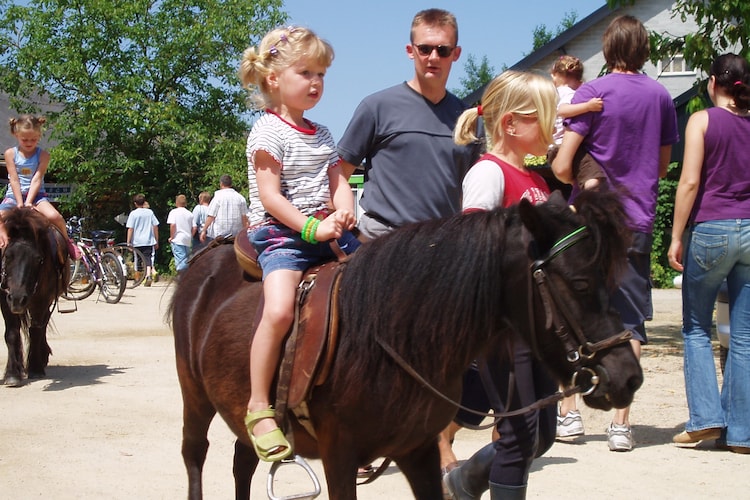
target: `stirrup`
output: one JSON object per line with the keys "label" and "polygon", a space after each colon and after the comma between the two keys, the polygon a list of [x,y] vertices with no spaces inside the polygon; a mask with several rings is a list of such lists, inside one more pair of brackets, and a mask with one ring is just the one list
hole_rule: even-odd
{"label": "stirrup", "polygon": [[[276,461],[272,465],[267,478],[267,493],[269,500],[278,500],[313,499],[319,496],[321,492],[321,488],[319,480],[310,466],[302,456],[296,455],[293,458]],[[314,490],[310,492],[277,497],[273,490],[274,476],[278,469],[285,465],[297,465],[303,468],[312,482]]]}

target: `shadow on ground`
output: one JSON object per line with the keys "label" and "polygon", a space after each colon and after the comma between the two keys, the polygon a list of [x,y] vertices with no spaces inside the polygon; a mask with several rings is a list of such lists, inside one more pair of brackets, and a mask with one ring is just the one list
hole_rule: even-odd
{"label": "shadow on ground", "polygon": [[67,366],[53,365],[46,368],[46,377],[42,379],[31,381],[33,383],[48,383],[43,391],[60,391],[76,387],[89,386],[103,383],[102,379],[106,377],[125,373],[126,367],[111,367],[107,365]]}

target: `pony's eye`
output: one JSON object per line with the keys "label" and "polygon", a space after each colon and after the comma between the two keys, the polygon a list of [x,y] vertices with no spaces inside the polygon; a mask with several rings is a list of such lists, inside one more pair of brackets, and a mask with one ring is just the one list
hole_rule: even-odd
{"label": "pony's eye", "polygon": [[582,279],[572,280],[571,286],[576,292],[583,293],[588,292],[590,288],[588,280]]}

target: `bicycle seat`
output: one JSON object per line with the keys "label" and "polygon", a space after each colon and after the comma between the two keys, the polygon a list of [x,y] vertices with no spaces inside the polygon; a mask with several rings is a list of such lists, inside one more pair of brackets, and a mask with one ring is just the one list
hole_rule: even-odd
{"label": "bicycle seat", "polygon": [[91,233],[92,239],[97,240],[106,240],[110,238],[114,237],[115,231],[113,230],[92,230]]}

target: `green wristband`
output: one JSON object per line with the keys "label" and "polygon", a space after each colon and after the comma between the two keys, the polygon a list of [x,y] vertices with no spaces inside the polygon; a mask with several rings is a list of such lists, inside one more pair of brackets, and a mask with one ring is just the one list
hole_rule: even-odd
{"label": "green wristband", "polygon": [[315,219],[315,220],[311,226],[310,233],[310,235],[308,241],[313,244],[317,244],[318,242],[315,237],[319,225],[320,225],[321,221],[317,219]]}
{"label": "green wristband", "polygon": [[301,237],[303,241],[311,243],[310,238],[311,229],[313,225],[316,220],[314,217],[310,216],[306,221],[302,229],[301,233]]}

